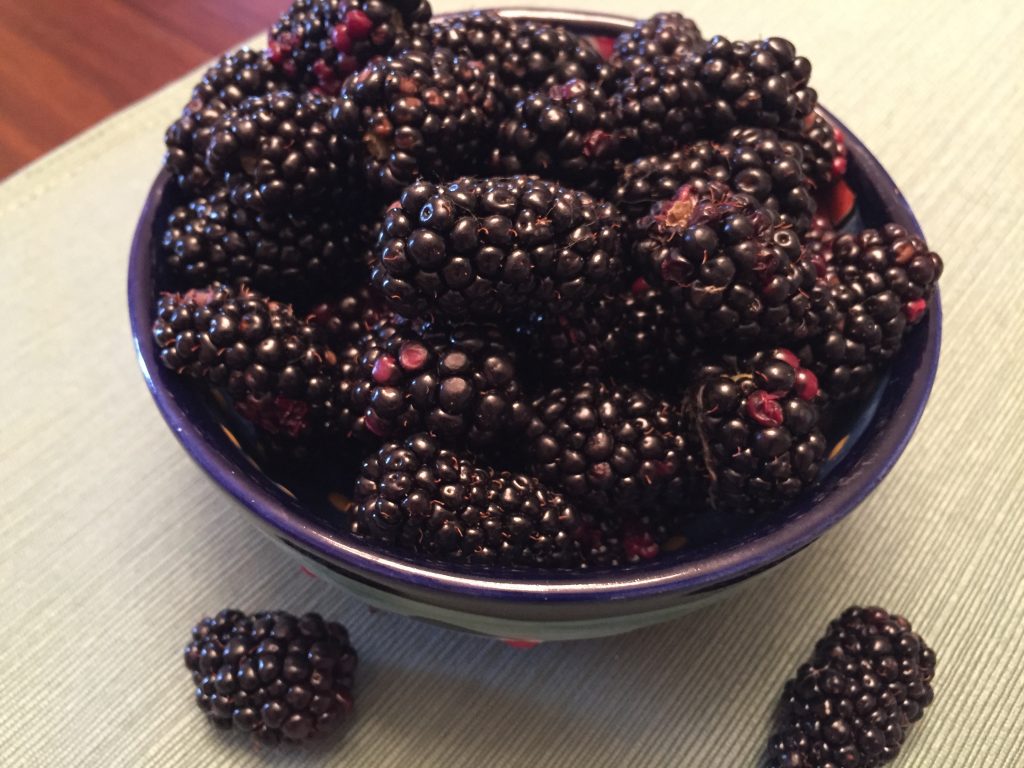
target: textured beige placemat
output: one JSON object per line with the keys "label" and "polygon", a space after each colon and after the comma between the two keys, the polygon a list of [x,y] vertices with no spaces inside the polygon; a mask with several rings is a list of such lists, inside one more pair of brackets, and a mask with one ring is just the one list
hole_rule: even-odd
{"label": "textured beige placemat", "polygon": [[[134,221],[159,162],[162,130],[188,95],[189,83],[179,82],[101,125],[0,186],[0,405],[0,766],[212,766],[328,763],[349,766],[755,766],[779,687],[830,616],[854,601],[877,602],[908,614],[939,652],[938,696],[901,761],[902,766],[1004,766],[1024,764],[1024,698],[1021,694],[1024,609],[1024,253],[1024,89],[1024,10],[1012,2],[726,4],[707,0],[687,6],[706,32],[789,35],[815,63],[815,82],[825,101],[879,155],[914,205],[931,243],[947,260],[943,291],[946,333],[939,379],[919,431],[891,476],[851,519],[735,599],[668,625],[619,638],[523,651],[368,610],[298,571],[186,457],[157,414],[133,361],[124,298],[125,264]],[[178,655],[192,621],[225,605],[319,610],[348,622],[362,656],[356,718],[341,737],[307,750],[263,751],[204,726]],[[650,14],[662,4],[639,2],[606,10]]]}

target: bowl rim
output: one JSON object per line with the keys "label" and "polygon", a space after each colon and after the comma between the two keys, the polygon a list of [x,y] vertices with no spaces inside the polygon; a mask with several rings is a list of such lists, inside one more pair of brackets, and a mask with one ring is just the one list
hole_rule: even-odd
{"label": "bowl rim", "polygon": [[[601,571],[591,575],[552,574],[551,579],[511,579],[438,570],[427,563],[415,563],[343,540],[292,510],[272,495],[269,489],[254,483],[191,422],[171,391],[161,380],[163,375],[150,331],[153,305],[151,246],[155,218],[172,179],[162,168],[150,189],[132,240],[128,268],[128,307],[135,354],[147,385],[163,417],[190,456],[217,483],[274,533],[305,553],[349,573],[423,591],[485,599],[531,602],[611,600],[641,600],[670,593],[688,594],[726,585],[775,564],[806,546],[844,518],[870,494],[894,466],[920,421],[937,371],[941,341],[942,312],[938,289],[931,302],[922,360],[910,379],[900,406],[872,437],[872,450],[857,469],[860,482],[839,484],[824,503],[814,503],[807,511],[783,522],[777,529],[733,547],[690,561],[650,570]],[[869,186],[888,192],[887,202],[918,235],[922,231],[904,196],[878,160],[840,120],[819,105],[818,112],[844,132],[848,152],[860,160],[860,168]],[[617,34],[633,24],[635,19],[615,15],[541,9],[494,9],[507,16],[562,23],[598,33]]]}

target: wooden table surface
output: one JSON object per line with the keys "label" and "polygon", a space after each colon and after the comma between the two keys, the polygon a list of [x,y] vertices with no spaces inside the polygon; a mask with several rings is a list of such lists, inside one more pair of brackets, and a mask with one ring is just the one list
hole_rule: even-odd
{"label": "wooden table surface", "polygon": [[287,0],[33,0],[0,0],[0,149],[0,178],[4,177],[117,110],[129,104],[271,24],[287,4]]}

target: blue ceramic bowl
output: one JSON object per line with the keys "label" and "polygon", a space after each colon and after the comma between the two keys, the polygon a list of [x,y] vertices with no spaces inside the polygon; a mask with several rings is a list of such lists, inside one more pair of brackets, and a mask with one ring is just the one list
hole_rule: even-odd
{"label": "blue ceramic bowl", "polygon": [[[821,482],[782,513],[767,519],[718,530],[650,563],[610,572],[574,575],[437,564],[415,556],[383,550],[353,538],[344,526],[345,491],[352,478],[290,477],[262,469],[258,453],[246,450],[245,427],[208,393],[162,367],[149,331],[159,284],[154,262],[166,216],[182,196],[165,172],[154,183],[141,216],[131,250],[128,282],[129,308],[138,361],[161,414],[194,460],[245,509],[252,522],[323,578],[336,582],[376,607],[491,636],[531,641],[584,638],[618,633],[667,620],[723,595],[811,543],[852,511],[877,486],[903,452],[928,399],[939,357],[941,310],[937,293],[925,322],[914,329],[871,402],[838,443]],[[888,174],[857,138],[822,108],[821,113],[844,131],[849,152],[847,182],[858,198],[851,227],[894,221],[921,233],[911,209]],[[504,13],[558,22],[587,35],[613,37],[632,24],[626,18],[531,9]]]}

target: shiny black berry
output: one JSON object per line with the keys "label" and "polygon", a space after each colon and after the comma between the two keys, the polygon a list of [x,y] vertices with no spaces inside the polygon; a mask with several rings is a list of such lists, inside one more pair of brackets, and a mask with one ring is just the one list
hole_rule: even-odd
{"label": "shiny black berry", "polygon": [[426,0],[294,0],[270,30],[267,57],[301,90],[313,89],[328,96],[336,96],[345,78],[364,67],[372,58],[391,55],[413,47],[427,48],[427,41],[421,40],[432,10]]}
{"label": "shiny black berry", "polygon": [[623,557],[619,541],[608,538],[593,518],[530,476],[480,466],[470,455],[447,450],[430,434],[415,434],[400,442],[384,444],[380,451],[366,460],[356,483],[352,530],[358,536],[446,561],[549,568],[585,568],[614,563]]}
{"label": "shiny black berry", "polygon": [[152,330],[162,364],[175,372],[198,379],[224,390],[231,398],[237,411],[267,434],[298,443],[307,443],[316,437],[347,431],[350,419],[338,396],[340,373],[336,354],[328,347],[323,329],[295,315],[292,307],[251,292],[215,283],[207,288],[180,294],[163,294],[158,301]]}
{"label": "shiny black berry", "polygon": [[700,30],[694,21],[679,13],[659,13],[635,23],[632,29],[619,35],[614,44],[613,56],[622,61],[651,61],[666,57],[680,59],[700,52],[704,43]]}
{"label": "shiny black berry", "polygon": [[163,260],[171,277],[187,287],[200,287],[216,282],[238,286],[246,284],[280,298],[296,299],[331,291],[345,277],[365,272],[365,249],[337,211],[328,205],[278,213],[261,213],[232,203],[223,187],[175,209],[168,218],[162,241]]}
{"label": "shiny black berry", "polygon": [[658,504],[678,507],[685,499],[694,479],[694,463],[686,440],[681,411],[677,406],[641,388],[588,381],[562,389],[556,389],[536,400],[533,405],[535,416],[528,429],[528,459],[534,473],[544,482],[562,491],[571,499],[592,509],[615,510],[633,510]]}
{"label": "shiny black berry", "polygon": [[781,704],[778,730],[769,742],[770,768],[876,768],[897,758],[911,725],[920,719],[933,699],[932,683],[936,664],[935,654],[904,618],[877,607],[851,607],[831,623],[825,635],[818,642],[810,660],[799,667],[795,677],[787,681]]}
{"label": "shiny black berry", "polygon": [[620,159],[620,112],[616,101],[611,99],[600,84],[589,84],[582,80],[573,80],[564,85],[555,85],[531,93],[518,103],[499,127],[496,148],[492,153],[491,166],[498,175],[533,173],[579,188],[594,189],[606,185],[614,168]]}
{"label": "shiny black berry", "polygon": [[183,110],[181,117],[168,128],[165,137],[166,148],[165,165],[176,177],[180,186],[193,191],[205,190],[217,177],[210,173],[205,164],[206,151],[216,123],[224,113],[237,107],[248,97],[262,96],[285,87],[287,83],[284,74],[270,59],[264,51],[242,48],[221,58],[207,70],[193,90],[190,100]]}
{"label": "shiny black berry", "polygon": [[897,224],[888,224],[880,229],[842,235],[832,241],[825,265],[830,299],[834,307],[834,313],[823,334],[815,338],[810,345],[816,372],[821,379],[823,387],[833,400],[840,401],[863,396],[873,380],[873,374],[877,367],[894,357],[901,348],[906,333],[926,316],[929,301],[943,268],[941,257],[929,250],[924,241]]}
{"label": "shiny black berry", "polygon": [[275,744],[283,740],[299,742],[334,730],[350,714],[353,705],[352,682],[358,659],[343,625],[325,621],[315,612],[297,617],[282,611],[247,614],[227,608],[214,616],[205,618],[192,629],[192,639],[184,650],[184,662],[192,675],[197,705],[216,726],[251,732],[264,743]]}
{"label": "shiny black berry", "polygon": [[710,130],[721,132],[738,125],[774,128],[803,119],[812,112],[817,100],[816,92],[808,86],[811,70],[810,62],[797,54],[793,45],[783,38],[773,37],[751,42],[730,40],[716,35],[708,43],[701,56],[697,79],[708,94],[703,116]]}
{"label": "shiny black berry", "polygon": [[265,97],[252,97],[222,115],[213,127],[206,153],[205,165],[211,175],[224,181],[235,204],[261,212],[293,211],[328,202],[340,188],[340,174],[344,164],[344,155],[337,138],[325,122],[332,102],[314,93],[297,94],[287,91],[277,91]]}
{"label": "shiny black berry", "polygon": [[650,214],[633,223],[633,260],[652,284],[672,294],[696,338],[734,346],[806,339],[820,333],[828,307],[824,288],[812,263],[801,259],[800,241],[791,228],[777,222],[773,214],[750,195],[734,192],[724,183],[699,179],[683,184],[672,197],[653,204]]}
{"label": "shiny black berry", "polygon": [[709,375],[694,386],[688,408],[692,429],[699,444],[711,506],[721,510],[743,512],[760,512],[778,509],[815,483],[826,454],[825,438],[819,427],[819,385],[813,372],[803,368],[793,353],[783,349],[782,354],[761,358],[754,368],[735,374]]}
{"label": "shiny black berry", "polygon": [[442,439],[446,445],[487,446],[522,429],[528,416],[526,397],[521,390],[515,359],[495,328],[471,327],[446,330],[421,329],[394,321],[385,321],[368,331],[354,346],[354,367],[348,375],[349,401],[359,420],[358,431],[382,438],[398,438],[422,430],[428,430]]}
{"label": "shiny black berry", "polygon": [[530,93],[574,80],[596,83],[606,77],[606,66],[600,54],[587,39],[560,26],[553,26],[530,20],[509,18],[492,11],[474,11],[467,13],[452,14],[435,20],[430,25],[431,41],[435,47],[446,48],[468,59],[478,61],[497,75],[500,85],[499,94],[509,110]]}
{"label": "shiny black berry", "polygon": [[397,311],[408,316],[436,316],[485,320],[526,317],[532,312],[565,311],[579,306],[617,283],[623,275],[623,220],[614,207],[589,195],[534,176],[463,178],[443,184],[420,181],[404,190],[400,202],[387,210],[372,276],[374,284]]}
{"label": "shiny black berry", "polygon": [[437,179],[450,178],[481,163],[487,138],[492,135],[504,109],[498,98],[496,76],[478,61],[455,55],[446,49],[430,51],[407,51],[391,58],[375,60],[347,80],[330,115],[330,126],[351,157],[352,173],[367,184],[371,192],[390,202],[404,187],[420,178]]}

